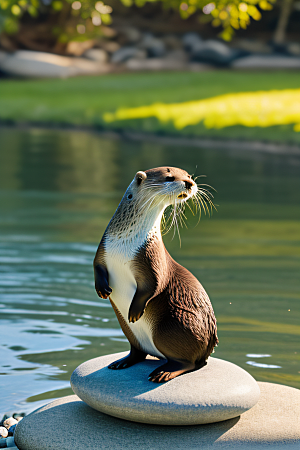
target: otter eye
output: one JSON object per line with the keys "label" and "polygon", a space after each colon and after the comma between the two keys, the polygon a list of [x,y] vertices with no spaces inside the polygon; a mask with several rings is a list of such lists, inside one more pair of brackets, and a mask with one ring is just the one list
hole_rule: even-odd
{"label": "otter eye", "polygon": [[166,182],[173,182],[175,179],[175,177],[173,176],[167,176],[165,179]]}
{"label": "otter eye", "polygon": [[127,198],[130,199],[132,199],[133,195],[132,197],[132,194],[129,194]]}

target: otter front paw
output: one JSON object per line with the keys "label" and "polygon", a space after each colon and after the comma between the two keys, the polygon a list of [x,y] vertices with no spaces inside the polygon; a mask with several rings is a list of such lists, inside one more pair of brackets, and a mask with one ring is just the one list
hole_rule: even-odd
{"label": "otter front paw", "polygon": [[134,310],[134,308],[130,307],[129,313],[128,315],[128,319],[130,323],[134,323],[140,319],[144,312],[143,310]]}
{"label": "otter front paw", "polygon": [[96,289],[96,291],[99,297],[104,298],[102,299],[107,299],[112,292],[112,290],[108,284],[106,288],[104,288],[102,287],[100,291],[100,289]]}
{"label": "otter front paw", "polygon": [[95,282],[95,288],[98,295],[100,297],[105,299],[108,298],[112,291],[112,290],[108,283],[109,283],[108,278],[108,273],[106,267],[100,264],[96,264],[94,268]]}

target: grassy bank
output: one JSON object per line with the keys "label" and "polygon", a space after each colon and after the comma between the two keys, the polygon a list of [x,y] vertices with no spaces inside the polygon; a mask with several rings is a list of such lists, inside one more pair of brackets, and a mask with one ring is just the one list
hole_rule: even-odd
{"label": "grassy bank", "polygon": [[176,103],[204,99],[230,93],[290,89],[300,88],[299,72],[234,72],[220,71],[193,73],[176,73],[114,74],[98,77],[82,77],[63,80],[58,79],[42,80],[0,80],[0,122],[5,123],[24,123],[83,126],[109,130],[139,131],[159,134],[193,136],[221,139],[241,139],[293,143],[300,143],[300,133],[293,131],[293,125],[282,125],[267,127],[245,127],[240,125],[217,129],[207,129],[202,123],[177,130],[171,122],[161,122],[155,118],[134,119],[105,123],[102,117],[104,113],[113,112],[120,108],[129,108],[160,103]]}

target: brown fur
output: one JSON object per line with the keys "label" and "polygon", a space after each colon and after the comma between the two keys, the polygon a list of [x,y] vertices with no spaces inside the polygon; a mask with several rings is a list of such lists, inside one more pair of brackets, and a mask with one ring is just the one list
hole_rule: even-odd
{"label": "brown fur", "polygon": [[[137,249],[136,255],[131,263],[131,271],[137,283],[137,287],[128,312],[128,321],[134,323],[143,315],[150,327],[154,344],[160,353],[164,355],[168,362],[151,373],[149,379],[156,382],[167,381],[183,373],[202,367],[218,342],[216,323],[214,312],[207,294],[197,279],[186,269],[173,260],[167,251],[162,241],[154,234],[148,236],[143,245]],[[106,298],[110,295],[109,276],[105,264],[105,240],[108,235],[116,239],[122,239],[124,232],[129,239],[146,212],[143,208],[144,197],[149,195],[149,189],[158,196],[164,194],[171,182],[177,183],[177,188],[189,193],[195,184],[186,172],[176,168],[163,167],[137,173],[134,181],[127,190],[116,212],[108,226],[101,241],[94,261],[96,290],[99,296]],[[111,302],[123,331],[131,345],[131,352],[127,357],[113,363],[109,367],[113,369],[121,369],[142,361],[146,356],[135,336],[115,304]]]}
{"label": "brown fur", "polygon": [[140,347],[139,343],[135,337],[129,326],[127,324],[124,318],[112,300],[110,298],[110,302],[113,308],[118,320],[122,330],[131,345],[140,350],[142,350]]}

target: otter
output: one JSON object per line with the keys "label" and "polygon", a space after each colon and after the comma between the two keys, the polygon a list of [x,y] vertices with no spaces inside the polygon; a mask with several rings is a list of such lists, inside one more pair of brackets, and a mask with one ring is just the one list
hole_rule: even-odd
{"label": "otter", "polygon": [[[107,226],[96,253],[94,261],[95,289],[100,298],[109,298],[122,329],[130,344],[130,353],[125,357],[107,366],[114,370],[124,369],[143,361],[148,354],[167,361],[148,375],[151,382],[166,382],[184,373],[199,369],[205,365],[208,358],[218,343],[216,320],[208,295],[198,280],[185,268],[177,263],[167,251],[162,240],[161,223],[165,209],[171,205],[182,208],[187,200],[196,197],[198,190],[197,184],[187,172],[181,169],[172,167],[161,167],[137,172],[125,193],[115,213]],[[201,203],[206,200],[202,197]]]}

